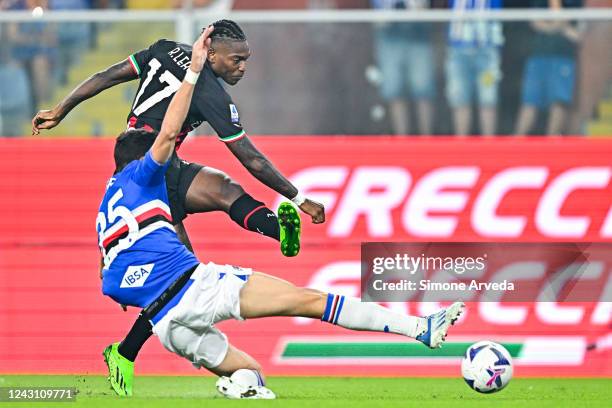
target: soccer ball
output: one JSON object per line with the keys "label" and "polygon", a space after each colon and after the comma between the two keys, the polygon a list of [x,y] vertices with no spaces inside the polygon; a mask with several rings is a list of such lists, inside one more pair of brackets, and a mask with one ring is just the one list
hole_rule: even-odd
{"label": "soccer ball", "polygon": [[507,385],[512,377],[513,373],[512,359],[508,351],[502,345],[488,341],[482,341],[472,345],[468,348],[462,361],[461,366],[463,377],[468,386],[478,392],[483,393],[491,393],[499,391]]}

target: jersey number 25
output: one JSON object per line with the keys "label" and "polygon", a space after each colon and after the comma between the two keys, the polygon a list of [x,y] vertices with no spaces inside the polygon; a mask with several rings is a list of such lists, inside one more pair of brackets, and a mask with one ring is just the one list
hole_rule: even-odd
{"label": "jersey number 25", "polygon": [[111,252],[117,253],[132,246],[136,241],[139,231],[139,226],[137,220],[128,208],[124,206],[116,206],[117,202],[123,197],[123,192],[120,188],[109,200],[107,206],[107,216],[102,211],[98,213],[96,221],[96,228],[98,232],[99,245],[104,255],[104,262],[107,267],[110,262],[115,257],[105,252],[103,243],[106,237],[107,225],[107,218],[109,223],[113,223],[120,217],[128,228],[128,235],[120,240]]}

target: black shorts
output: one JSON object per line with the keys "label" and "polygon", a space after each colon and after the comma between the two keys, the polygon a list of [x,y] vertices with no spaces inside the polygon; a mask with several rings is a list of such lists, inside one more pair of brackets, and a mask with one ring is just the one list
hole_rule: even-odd
{"label": "black shorts", "polygon": [[204,166],[195,163],[191,163],[181,159],[174,153],[171,158],[169,166],[166,173],[166,182],[171,213],[174,224],[178,224],[187,217],[186,204],[186,194],[193,180],[197,174]]}

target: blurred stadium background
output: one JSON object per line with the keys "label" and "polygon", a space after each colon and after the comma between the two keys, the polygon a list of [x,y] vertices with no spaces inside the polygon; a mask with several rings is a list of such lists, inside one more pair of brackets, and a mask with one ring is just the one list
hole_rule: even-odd
{"label": "blurred stadium background", "polygon": [[[326,204],[329,220],[322,226],[305,225],[303,251],[297,259],[282,258],[274,243],[240,230],[223,213],[192,216],[185,223],[200,260],[243,265],[275,274],[297,283],[358,296],[360,241],[405,241],[612,242],[612,1],[504,0],[502,9],[467,11],[450,7],[475,3],[486,8],[497,1],[240,0],[186,1],[154,0],[0,0],[0,289],[0,373],[104,373],[100,352],[105,345],[124,336],[138,311],[123,312],[100,292],[95,226],[98,203],[112,168],[112,138],[123,129],[137,83],[115,87],[76,108],[56,129],[31,137],[29,120],[38,109],[50,108],[86,77],[165,37],[190,42],[202,26],[221,18],[232,18],[242,24],[253,52],[245,79],[229,91],[239,108],[246,131],[279,168],[308,194]],[[459,359],[467,343],[487,339],[505,343],[517,361],[517,376],[612,376],[610,258],[597,261],[603,292],[593,294],[593,301],[558,305],[545,310],[534,303],[507,304],[496,310],[503,320],[474,302],[442,353],[434,354],[385,335],[358,335],[298,318],[221,325],[232,341],[258,359],[268,374],[459,376]],[[182,157],[225,170],[255,196],[272,205],[281,199],[252,179],[204,124],[181,148]],[[529,127],[519,121],[529,67],[544,76],[558,75],[555,87],[569,89],[569,97],[552,120],[547,105]],[[146,344],[136,373],[195,374],[193,368],[152,340]],[[552,21],[572,27],[579,35],[574,42],[537,31],[538,21]],[[396,57],[407,40],[413,47],[409,63],[397,74],[385,64]],[[393,303],[395,309],[421,314],[436,306],[426,303]],[[534,62],[534,57],[560,57],[563,63],[550,71]],[[461,55],[461,41],[477,44]],[[482,100],[468,98],[478,90]],[[568,4],[582,7],[558,10]]]}

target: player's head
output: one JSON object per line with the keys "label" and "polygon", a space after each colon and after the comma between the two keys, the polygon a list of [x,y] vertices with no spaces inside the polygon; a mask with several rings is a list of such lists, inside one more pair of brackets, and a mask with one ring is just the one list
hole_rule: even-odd
{"label": "player's head", "polygon": [[117,138],[114,150],[114,157],[116,168],[115,173],[119,172],[128,164],[145,156],[146,152],[150,149],[153,144],[158,132],[141,129],[131,129],[121,133]]}
{"label": "player's head", "polygon": [[250,55],[250,51],[245,34],[236,22],[229,20],[220,20],[213,23],[214,29],[211,35],[211,46],[208,53],[208,61],[213,71],[227,83],[234,86],[243,76],[246,70],[246,62]]}

